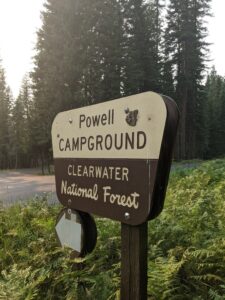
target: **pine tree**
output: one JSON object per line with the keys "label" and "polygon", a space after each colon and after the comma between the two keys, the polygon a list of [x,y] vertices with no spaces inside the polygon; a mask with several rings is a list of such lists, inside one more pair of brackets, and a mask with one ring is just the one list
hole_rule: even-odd
{"label": "pine tree", "polygon": [[148,5],[147,12],[147,19],[149,35],[150,47],[148,50],[151,64],[149,64],[149,73],[146,75],[152,80],[149,80],[149,86],[148,88],[156,92],[162,92],[163,88],[163,80],[162,76],[163,66],[163,45],[164,21],[162,15],[164,11],[165,5],[165,0],[151,0]]}
{"label": "pine tree", "polygon": [[16,100],[14,106],[12,110],[12,115],[13,133],[12,137],[13,141],[12,146],[13,144],[14,166],[15,168],[24,167],[29,167],[31,162],[32,151],[31,150],[32,138],[30,128],[31,130],[31,114],[32,100],[32,96],[29,79],[28,75],[26,75],[23,80],[19,95]]}
{"label": "pine tree", "polygon": [[203,78],[203,74],[205,67],[205,61],[207,45],[205,39],[207,32],[206,28],[204,24],[205,18],[209,13],[209,8],[210,0],[171,0],[168,8],[167,17],[167,25],[165,38],[166,50],[172,71],[174,71],[175,87],[175,97],[180,108],[181,112],[181,116],[180,127],[178,135],[178,141],[176,151],[176,157],[185,159],[195,157],[198,152],[197,141],[197,129],[199,121],[199,115],[198,108],[202,99],[201,94],[202,87],[201,82]]}
{"label": "pine tree", "polygon": [[124,3],[125,37],[124,41],[125,45],[124,84],[124,91],[126,95],[138,93],[150,90],[159,91],[160,87],[160,58],[159,51],[161,40],[161,23],[160,18],[161,6],[160,1],[153,1],[147,2],[143,0],[131,0]]}
{"label": "pine tree", "polygon": [[33,149],[33,153],[36,154],[37,160],[41,160],[43,172],[45,161],[49,166],[51,154],[51,125],[56,114],[60,111],[69,109],[81,105],[82,97],[82,69],[83,49],[80,40],[81,31],[80,26],[83,17],[80,13],[80,1],[72,0],[60,1],[48,0],[45,5],[45,9],[42,14],[43,18],[43,27],[38,31],[37,53],[35,60],[35,69],[32,75],[33,83],[34,101],[32,113],[32,121]]}
{"label": "pine tree", "polygon": [[33,133],[37,146],[35,152],[38,153],[43,162],[50,159],[51,149],[51,124],[56,114],[61,111],[120,97],[121,93],[122,60],[123,60],[122,48],[123,28],[122,24],[123,20],[121,14],[121,2],[116,0],[109,2],[103,2],[99,0],[74,0],[58,1],[48,0],[43,16],[44,23],[42,29],[38,32],[37,54],[35,61],[36,68],[33,74],[34,90]]}
{"label": "pine tree", "polygon": [[82,41],[86,54],[86,55],[83,61],[84,65],[84,71],[82,75],[83,83],[83,89],[85,92],[85,103],[90,104],[121,97],[122,70],[123,54],[123,27],[122,4],[123,1],[115,1],[87,0],[83,2],[83,11],[84,18],[89,21],[83,27]]}
{"label": "pine tree", "polygon": [[206,143],[205,152],[205,158],[212,158],[224,155],[225,153],[225,140],[224,142],[225,128],[225,79],[217,74],[217,73],[214,67],[211,72],[207,78],[205,89],[206,100],[205,111],[205,122],[207,130],[206,140],[205,145]]}
{"label": "pine tree", "polygon": [[[163,81],[161,76],[162,62],[161,50],[162,46],[162,1],[158,0],[114,0],[110,1],[92,0],[70,0],[60,1],[48,0],[43,13],[43,28],[38,32],[37,54],[35,61],[35,70],[32,76],[34,84],[34,107],[32,117],[32,130],[36,147],[33,151],[41,158],[42,162],[49,159],[51,152],[51,125],[55,115],[61,111],[150,90],[158,92],[170,89],[165,85],[162,90]],[[169,73],[170,69],[165,72],[166,78]],[[168,66],[172,68],[170,62]]]}
{"label": "pine tree", "polygon": [[0,168],[4,169],[10,167],[10,116],[12,97],[9,87],[7,87],[5,79],[5,74],[4,70],[0,64]]}

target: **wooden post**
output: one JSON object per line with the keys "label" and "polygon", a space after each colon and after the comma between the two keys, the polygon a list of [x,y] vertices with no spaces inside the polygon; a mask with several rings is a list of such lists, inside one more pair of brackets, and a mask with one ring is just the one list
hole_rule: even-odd
{"label": "wooden post", "polygon": [[147,235],[148,231],[147,222],[143,224],[138,226],[132,226],[121,223],[121,227],[121,300],[147,300]]}

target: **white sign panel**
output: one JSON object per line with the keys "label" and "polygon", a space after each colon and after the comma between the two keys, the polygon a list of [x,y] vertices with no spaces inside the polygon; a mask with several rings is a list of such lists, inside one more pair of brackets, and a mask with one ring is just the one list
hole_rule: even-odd
{"label": "white sign panel", "polygon": [[68,247],[72,249],[78,253],[81,253],[83,246],[83,230],[80,219],[77,213],[71,212],[70,217],[70,219],[67,219],[65,213],[61,216],[55,228],[60,243],[62,247],[64,246]]}
{"label": "white sign panel", "polygon": [[166,106],[162,97],[158,94],[150,92],[140,94],[102,103],[60,113],[55,118],[52,128],[53,150],[54,158],[100,158],[147,159],[158,159],[159,157],[167,114]]}

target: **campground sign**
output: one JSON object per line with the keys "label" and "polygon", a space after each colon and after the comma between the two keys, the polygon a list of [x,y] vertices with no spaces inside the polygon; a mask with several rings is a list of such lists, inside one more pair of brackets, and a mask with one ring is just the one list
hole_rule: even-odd
{"label": "campground sign", "polygon": [[150,92],[144,93],[60,113],[56,117],[52,126],[53,153],[55,166],[56,188],[58,198],[65,207],[113,219],[127,224],[134,225],[142,224],[150,218],[154,218],[162,210],[171,162],[172,152],[178,121],[178,112],[176,104],[169,98]]}

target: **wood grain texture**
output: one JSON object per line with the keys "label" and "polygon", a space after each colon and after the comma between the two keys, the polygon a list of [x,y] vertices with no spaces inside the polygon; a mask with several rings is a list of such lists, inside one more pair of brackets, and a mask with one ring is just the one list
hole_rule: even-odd
{"label": "wood grain texture", "polygon": [[132,226],[124,224],[121,224],[121,239],[122,237],[121,246],[121,300],[147,300],[147,222],[146,222],[138,226]]}

